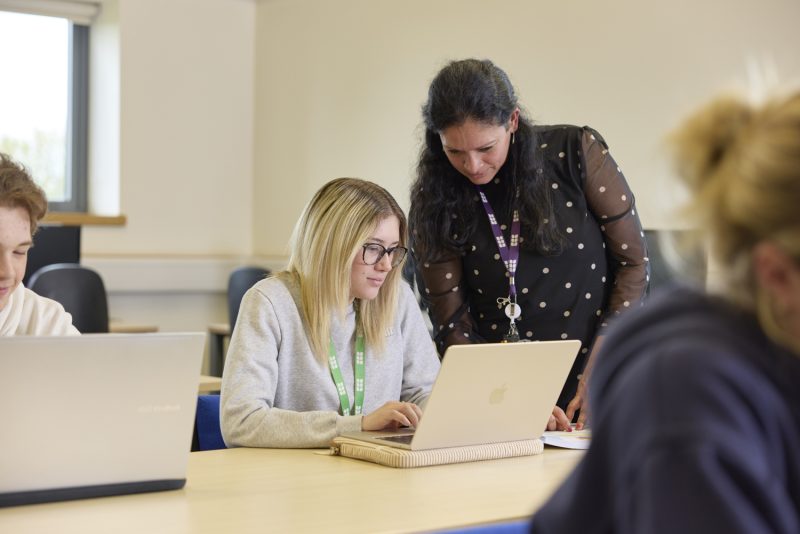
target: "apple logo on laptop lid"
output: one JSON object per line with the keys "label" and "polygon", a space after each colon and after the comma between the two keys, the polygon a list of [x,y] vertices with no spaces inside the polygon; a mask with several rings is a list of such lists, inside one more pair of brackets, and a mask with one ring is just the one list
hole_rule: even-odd
{"label": "apple logo on laptop lid", "polygon": [[495,388],[490,392],[489,397],[489,403],[494,405],[497,404],[501,404],[504,400],[506,392],[508,388],[507,384],[503,384],[502,386]]}

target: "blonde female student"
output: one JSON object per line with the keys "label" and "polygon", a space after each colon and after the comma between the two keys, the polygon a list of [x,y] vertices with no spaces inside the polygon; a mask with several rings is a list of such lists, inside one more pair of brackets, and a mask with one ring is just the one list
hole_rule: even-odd
{"label": "blonde female student", "polygon": [[348,431],[392,429],[401,426],[415,426],[423,415],[420,407],[429,394],[439,368],[438,356],[410,286],[402,281],[400,268],[407,252],[407,225],[405,216],[393,197],[383,188],[369,181],[343,177],[329,182],[318,191],[306,207],[293,233],[288,269],[256,284],[243,298],[226,359],[221,396],[221,427],[227,446],[302,448],[328,446],[334,437]]}

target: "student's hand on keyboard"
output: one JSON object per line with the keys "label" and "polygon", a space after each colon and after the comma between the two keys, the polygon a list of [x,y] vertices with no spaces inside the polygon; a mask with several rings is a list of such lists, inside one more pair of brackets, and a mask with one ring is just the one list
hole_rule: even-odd
{"label": "student's hand on keyboard", "polygon": [[396,429],[403,426],[408,427],[416,427],[422,415],[422,411],[416,404],[412,403],[396,401],[390,401],[371,413],[362,417],[362,430],[370,431],[375,430]]}

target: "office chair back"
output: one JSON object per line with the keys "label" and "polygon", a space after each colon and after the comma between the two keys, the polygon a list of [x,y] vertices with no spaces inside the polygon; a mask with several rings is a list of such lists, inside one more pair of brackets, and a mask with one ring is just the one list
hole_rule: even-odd
{"label": "office chair back", "polygon": [[[650,279],[647,291],[647,295],[666,288],[675,283],[685,282],[704,281],[707,273],[707,264],[705,254],[696,257],[689,251],[685,252],[681,247],[684,241],[697,239],[698,231],[689,229],[676,229],[672,230],[644,230],[647,245],[650,268]],[[677,260],[680,271],[676,271],[675,267],[671,264]]]}
{"label": "office chair back", "polygon": [[23,281],[24,287],[29,287],[30,277],[41,268],[47,265],[62,263],[80,264],[81,234],[82,226],[45,225],[40,225],[34,237],[34,246],[28,250],[26,273]]}
{"label": "office chair back", "polygon": [[230,332],[233,332],[241,301],[246,291],[256,283],[269,275],[270,271],[262,267],[250,266],[236,268],[229,276],[227,292]]}
{"label": "office chair back", "polygon": [[220,419],[220,395],[199,395],[198,399],[195,423],[195,431],[191,451],[197,451],[214,450],[227,448],[221,434]]}
{"label": "office chair back", "polygon": [[71,263],[58,263],[44,266],[30,276],[28,288],[40,295],[52,299],[60,303],[72,316],[73,325],[82,333],[105,333],[109,331],[109,321],[106,290],[102,279],[96,271],[82,265]]}

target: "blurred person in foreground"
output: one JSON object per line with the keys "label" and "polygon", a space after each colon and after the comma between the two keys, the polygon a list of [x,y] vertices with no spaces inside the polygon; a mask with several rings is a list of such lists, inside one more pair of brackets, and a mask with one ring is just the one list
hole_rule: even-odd
{"label": "blurred person in foreground", "polygon": [[594,428],[591,447],[574,472],[532,519],[532,532],[563,533],[800,533],[800,91],[754,106],[734,97],[719,97],[694,115],[671,136],[679,173],[695,195],[690,209],[719,267],[717,284],[707,292],[682,286],[664,294],[612,326],[589,384]]}

